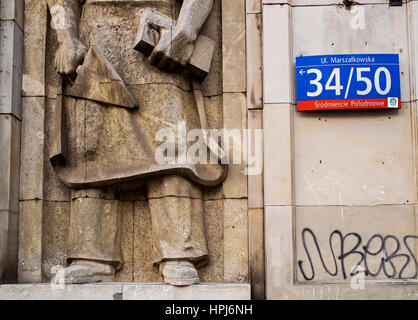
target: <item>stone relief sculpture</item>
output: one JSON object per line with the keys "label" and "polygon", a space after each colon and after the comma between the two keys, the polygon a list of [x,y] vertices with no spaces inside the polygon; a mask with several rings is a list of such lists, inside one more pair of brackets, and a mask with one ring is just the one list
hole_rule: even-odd
{"label": "stone relief sculpture", "polygon": [[[58,178],[73,191],[67,250],[67,267],[58,271],[55,278],[56,283],[83,283],[113,280],[115,273],[123,264],[120,249],[120,218],[114,193],[143,186],[149,203],[156,253],[154,264],[159,267],[165,282],[174,285],[189,285],[200,282],[197,269],[209,262],[204,228],[202,188],[219,186],[227,175],[227,167],[216,164],[191,164],[180,160],[184,155],[179,148],[176,164],[159,164],[154,157],[159,143],[154,139],[160,129],[180,130],[179,122],[185,122],[188,130],[192,128],[207,128],[207,122],[199,95],[199,80],[210,68],[210,39],[198,39],[200,30],[212,9],[213,0],[117,0],[48,0],[48,5],[56,31],[59,45],[55,59],[55,68],[65,78],[62,98],[57,105],[56,133],[51,162]],[[141,27],[138,34],[138,19]]]}

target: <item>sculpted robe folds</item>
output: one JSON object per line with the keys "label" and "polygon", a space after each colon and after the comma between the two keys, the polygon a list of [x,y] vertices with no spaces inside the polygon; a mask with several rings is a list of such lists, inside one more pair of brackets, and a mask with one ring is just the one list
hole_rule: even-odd
{"label": "sculpted robe folds", "polygon": [[[186,121],[187,130],[200,127],[196,104],[192,91],[190,77],[183,73],[162,71],[148,63],[145,56],[133,49],[134,43],[142,12],[147,8],[152,8],[176,20],[179,8],[179,2],[174,0],[121,0],[117,1],[101,0],[87,0],[83,7],[79,28],[80,40],[87,46],[94,46],[100,54],[106,58],[121,77],[137,101],[138,108],[134,110],[66,96],[63,101],[65,136],[67,151],[65,165],[55,165],[55,171],[63,182],[72,188],[99,187],[131,182],[137,184],[150,177],[171,174],[179,174],[202,186],[215,186],[221,183],[227,173],[221,166],[215,165],[168,164],[160,165],[155,161],[155,149],[161,143],[154,140],[159,129],[171,129],[177,136],[178,121]],[[68,88],[64,88],[64,94],[68,94]]]}
{"label": "sculpted robe folds", "polygon": [[[64,80],[62,103],[62,129],[65,161],[53,161],[54,170],[60,180],[72,189],[72,200],[67,247],[67,262],[74,263],[61,275],[69,281],[81,283],[95,279],[95,275],[103,272],[111,276],[112,271],[100,271],[102,267],[87,262],[83,265],[81,261],[90,261],[111,264],[117,271],[123,264],[120,247],[121,218],[118,212],[118,201],[111,193],[144,186],[149,205],[156,252],[153,262],[162,266],[166,282],[182,285],[196,283],[198,277],[191,265],[198,267],[209,262],[204,228],[202,187],[213,187],[222,183],[227,173],[226,166],[216,165],[179,163],[173,164],[159,164],[155,158],[155,151],[162,141],[156,141],[157,132],[161,129],[169,129],[177,135],[179,122],[186,123],[186,131],[200,127],[200,121],[189,75],[183,72],[167,72],[150,65],[145,56],[133,49],[142,14],[148,7],[177,20],[182,3],[174,0],[121,0],[117,1],[101,0],[87,0],[83,5],[78,26],[78,37],[85,46],[94,48],[120,77],[137,102],[137,108],[130,108],[79,97],[71,93],[71,85]],[[82,65],[80,69],[94,72],[94,68]],[[71,275],[79,273],[84,270],[81,279]],[[89,73],[85,73],[86,85],[89,80]],[[109,80],[103,79],[104,89]],[[54,3],[60,5],[60,0]]]}

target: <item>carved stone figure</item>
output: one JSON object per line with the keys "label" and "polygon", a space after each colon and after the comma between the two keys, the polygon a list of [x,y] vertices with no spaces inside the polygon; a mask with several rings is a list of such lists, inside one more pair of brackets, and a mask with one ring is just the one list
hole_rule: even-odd
{"label": "carved stone figure", "polygon": [[[115,195],[123,190],[144,186],[148,198],[157,253],[154,262],[164,276],[165,282],[175,285],[189,285],[199,282],[197,269],[209,262],[204,228],[202,187],[215,187],[222,183],[227,173],[226,167],[216,164],[191,164],[179,161],[174,164],[159,164],[155,158],[155,150],[161,142],[155,141],[157,131],[166,127],[177,132],[179,121],[185,121],[188,129],[205,127],[201,104],[196,103],[193,88],[198,90],[198,81],[192,86],[192,75],[184,71],[191,59],[200,30],[212,9],[213,0],[117,0],[47,0],[59,44],[55,60],[56,69],[65,79],[62,99],[57,105],[56,135],[51,162],[59,179],[72,189],[72,205],[67,248],[67,261],[69,265],[58,272],[55,279],[57,283],[82,283],[113,280],[115,273],[123,263],[120,250],[120,219]],[[155,47],[149,57],[134,49],[138,27],[146,14],[150,14],[149,7],[171,20],[171,25],[150,25],[158,34]],[[177,157],[183,156],[179,150]]]}

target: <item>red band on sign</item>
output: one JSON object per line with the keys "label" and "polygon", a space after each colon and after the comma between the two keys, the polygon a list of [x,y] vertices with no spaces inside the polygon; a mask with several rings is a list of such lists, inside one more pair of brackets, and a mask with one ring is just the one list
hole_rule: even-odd
{"label": "red band on sign", "polygon": [[297,111],[307,111],[330,110],[360,109],[401,109],[401,99],[393,98],[386,98],[384,99],[355,99],[333,100],[324,100],[302,101],[297,101]]}

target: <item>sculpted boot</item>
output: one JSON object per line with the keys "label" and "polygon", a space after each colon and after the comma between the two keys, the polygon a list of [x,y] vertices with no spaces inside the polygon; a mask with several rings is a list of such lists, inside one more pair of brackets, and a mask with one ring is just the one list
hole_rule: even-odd
{"label": "sculpted boot", "polygon": [[54,284],[79,284],[101,282],[110,282],[114,281],[115,269],[114,267],[108,264],[85,260],[75,260],[69,266],[65,268],[61,268],[56,274],[53,280]]}
{"label": "sculpted boot", "polygon": [[195,267],[191,262],[185,261],[168,261],[160,264],[160,269],[164,277],[165,283],[170,284],[176,286],[187,286],[199,283],[200,281],[197,271]]}

